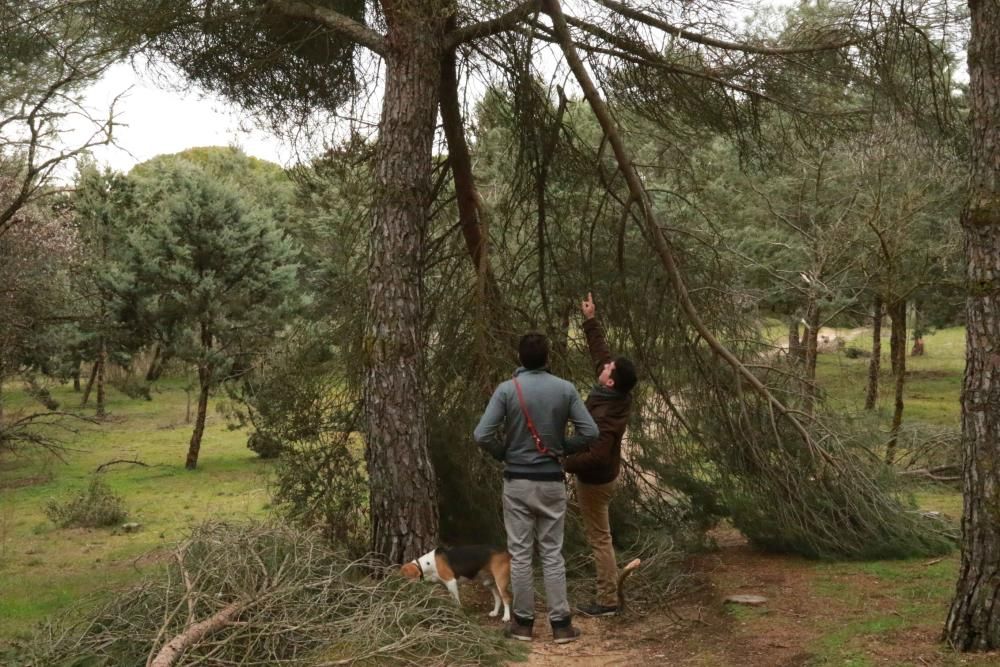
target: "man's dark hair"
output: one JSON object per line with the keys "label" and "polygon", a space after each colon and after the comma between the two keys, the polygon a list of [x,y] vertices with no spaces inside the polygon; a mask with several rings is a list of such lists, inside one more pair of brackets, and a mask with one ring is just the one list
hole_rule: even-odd
{"label": "man's dark hair", "polygon": [[611,378],[614,382],[614,388],[623,394],[627,394],[633,389],[637,382],[637,376],[634,363],[630,360],[624,357],[619,357],[614,360],[615,367],[611,374]]}
{"label": "man's dark hair", "polygon": [[519,357],[521,365],[528,370],[532,370],[542,368],[547,365],[549,352],[549,345],[547,337],[541,333],[533,332],[529,332],[521,337],[518,348]]}

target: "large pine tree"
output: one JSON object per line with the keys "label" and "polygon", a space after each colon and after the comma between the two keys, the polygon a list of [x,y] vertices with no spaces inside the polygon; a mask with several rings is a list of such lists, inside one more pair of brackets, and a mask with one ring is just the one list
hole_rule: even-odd
{"label": "large pine tree", "polygon": [[968,200],[960,218],[965,234],[968,291],[967,302],[966,369],[961,398],[962,434],[964,453],[964,510],[962,524],[962,561],[956,592],[946,623],[945,639],[959,650],[988,650],[1000,648],[1000,3],[996,0],[969,0],[972,24],[968,53],[971,133],[971,173]]}

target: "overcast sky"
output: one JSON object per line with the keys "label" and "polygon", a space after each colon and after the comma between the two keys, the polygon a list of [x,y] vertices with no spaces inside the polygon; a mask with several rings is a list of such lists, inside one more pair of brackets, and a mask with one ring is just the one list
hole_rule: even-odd
{"label": "overcast sky", "polygon": [[[250,155],[288,166],[300,159],[308,159],[311,155],[297,155],[288,141],[256,126],[231,105],[214,95],[196,91],[187,92],[166,87],[156,77],[141,71],[137,73],[129,63],[120,63],[110,68],[104,77],[87,92],[84,104],[96,116],[105,115],[115,96],[124,94],[116,106],[117,121],[114,133],[117,146],[99,147],[92,152],[99,163],[126,172],[138,163],[160,154],[175,153],[190,147],[217,145],[236,145]],[[64,146],[80,145],[93,130],[77,119],[75,131],[64,138]],[[73,168],[67,164],[66,173],[60,174],[60,178],[71,179]],[[792,0],[771,0],[771,4],[788,5]],[[179,73],[169,78],[176,82],[184,82],[184,77]],[[955,77],[965,81],[964,67]]]}
{"label": "overcast sky", "polygon": [[[138,163],[160,154],[175,153],[190,147],[217,145],[237,145],[250,155],[286,165],[294,160],[293,152],[282,140],[270,133],[254,126],[220,98],[210,95],[160,88],[160,83],[152,76],[134,71],[130,64],[122,63],[113,66],[86,94],[84,104],[95,116],[105,115],[116,95],[124,94],[116,106],[117,118],[114,133],[117,146],[99,147],[92,152],[99,163],[126,172]],[[74,132],[76,138],[82,137],[86,129],[81,121]],[[73,140],[72,136],[66,138],[69,146]],[[179,75],[174,80],[183,80]]]}

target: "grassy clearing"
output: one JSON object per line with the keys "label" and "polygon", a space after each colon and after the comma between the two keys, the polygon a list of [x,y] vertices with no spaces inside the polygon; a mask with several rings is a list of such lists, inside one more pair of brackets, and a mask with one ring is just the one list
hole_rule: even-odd
{"label": "grassy clearing", "polygon": [[[191,525],[205,519],[241,519],[265,515],[268,499],[265,476],[269,466],[246,448],[246,433],[226,429],[225,421],[212,410],[205,432],[198,471],[185,471],[184,460],[192,426],[184,421],[188,401],[181,380],[169,380],[158,385],[152,402],[130,399],[111,390],[109,396],[110,420],[98,425],[85,425],[81,432],[69,438],[65,464],[40,456],[0,460],[0,638],[17,636],[39,620],[86,595],[136,579],[143,568],[152,566],[154,559],[145,554],[180,540]],[[116,529],[58,529],[44,515],[44,505],[52,498],[62,499],[86,487],[97,466],[115,459],[139,459],[150,467],[123,464],[110,467],[101,477],[113,490],[124,497],[130,520],[142,524],[140,532],[126,534]],[[5,409],[13,411],[27,407],[31,399],[9,385],[5,389]],[[77,406],[81,397],[67,386],[53,387],[52,395],[66,407]]]}
{"label": "grassy clearing", "polygon": [[[889,664],[924,664],[947,665],[969,664],[964,657],[957,656],[934,642],[943,625],[957,576],[958,556],[941,559],[925,560],[886,561],[852,564],[835,563],[818,565],[813,585],[815,593],[842,609],[840,613],[843,622],[827,631],[813,645],[817,665],[886,664],[884,659],[876,663],[871,657],[881,651],[900,650],[899,661]],[[919,638],[924,645],[918,658],[934,662],[910,663],[905,654],[914,651],[911,638]]]}
{"label": "grassy clearing", "polygon": [[[841,608],[841,622],[825,629],[810,648],[816,658],[813,664],[825,666],[890,664],[899,665],[933,664],[937,665],[988,664],[975,658],[955,655],[936,642],[953,594],[960,558],[957,553],[942,559],[815,564],[814,594]],[[907,374],[904,398],[904,425],[958,428],[960,415],[959,399],[964,369],[964,328],[941,329],[925,338],[925,356],[907,358]],[[830,403],[840,410],[855,413],[863,410],[869,358],[850,359],[842,354],[820,355],[817,377]],[[932,485],[913,488],[915,496],[922,509],[938,511],[958,521],[962,511],[962,495],[955,487]],[[888,338],[884,338],[879,400],[877,407],[880,426],[888,431],[893,409],[894,379],[889,370]],[[863,335],[847,345],[871,351],[871,338]],[[913,645],[922,645],[924,654],[912,662]]]}
{"label": "grassy clearing", "polygon": [[[941,329],[925,337],[925,354],[920,357],[907,357],[907,375],[904,393],[904,424],[917,422],[944,427],[958,427],[960,414],[959,399],[964,369],[964,328]],[[869,358],[848,359],[843,353],[819,355],[817,366],[818,381],[830,405],[840,411],[855,413],[863,411],[868,372]],[[889,344],[887,335],[882,341],[882,354],[879,397],[876,407],[880,421],[886,428],[891,421],[894,399],[894,381],[888,356]],[[847,345],[870,352],[872,347],[870,334],[862,334]]]}
{"label": "grassy clearing", "polygon": [[[0,642],[24,632],[34,623],[90,593],[109,590],[137,579],[141,571],[157,566],[156,554],[185,536],[190,526],[207,518],[256,518],[267,514],[268,499],[265,476],[271,466],[246,449],[246,433],[227,430],[223,418],[211,411],[198,471],[188,472],[183,466],[191,425],[184,423],[187,399],[181,379],[160,384],[152,402],[129,399],[111,390],[110,420],[72,437],[66,465],[38,457],[0,461]],[[811,665],[986,665],[976,658],[953,656],[935,642],[953,591],[959,558],[956,554],[943,559],[841,563],[807,563],[809,596],[814,598],[814,613],[788,618],[764,610],[733,608],[726,612],[735,622],[758,628],[798,622],[810,626],[815,637],[807,647]],[[926,356],[910,358],[904,422],[958,427],[958,400],[964,363],[964,331],[950,328],[925,337]],[[57,529],[44,515],[45,502],[85,488],[96,466],[113,459],[140,459],[151,466],[115,465],[102,478],[125,499],[132,520],[144,524],[140,533],[127,534],[114,530]],[[829,354],[819,357],[819,380],[830,402],[844,411],[861,412],[868,360]],[[952,487],[934,485],[913,488],[920,506],[957,518],[961,515],[962,496]],[[881,378],[880,423],[886,429],[891,417],[893,379],[886,369]],[[8,411],[26,407],[32,400],[8,385],[4,399]],[[56,387],[52,394],[69,407],[80,400],[68,387]],[[865,348],[871,343],[862,335],[850,345]],[[775,558],[779,568],[793,560]]]}

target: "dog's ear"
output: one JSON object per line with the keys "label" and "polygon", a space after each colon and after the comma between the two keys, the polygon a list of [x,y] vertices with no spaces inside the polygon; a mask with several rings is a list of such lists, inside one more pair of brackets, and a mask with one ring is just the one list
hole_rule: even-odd
{"label": "dog's ear", "polygon": [[405,577],[411,579],[419,579],[421,575],[421,572],[417,564],[412,562],[408,562],[400,567],[400,573]]}

